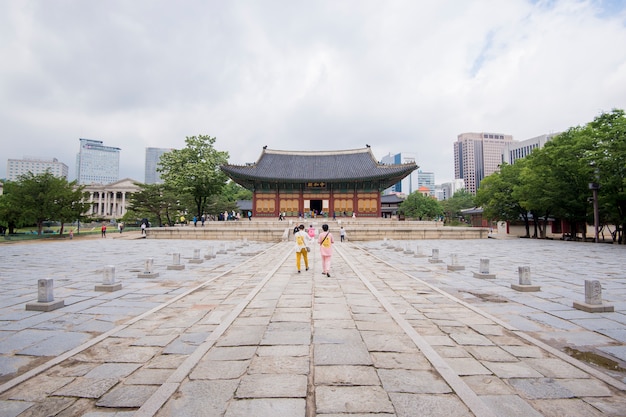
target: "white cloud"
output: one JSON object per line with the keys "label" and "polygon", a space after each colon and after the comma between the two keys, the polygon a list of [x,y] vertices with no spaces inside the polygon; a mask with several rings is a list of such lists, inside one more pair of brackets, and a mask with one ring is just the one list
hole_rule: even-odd
{"label": "white cloud", "polygon": [[104,141],[105,145],[122,147],[120,176],[143,180],[145,147],[182,147],[186,136],[205,134],[217,137],[216,148],[228,151],[234,164],[256,161],[264,144],[275,149],[304,150],[357,148],[369,143],[378,159],[395,152],[414,152],[423,170],[435,172],[437,183],[453,178],[452,144],[460,132],[493,131],[511,134],[520,140],[586,123],[602,111],[626,107],[626,9],[620,1],[447,1],[431,2],[325,1],[209,2],[190,0],[174,4],[166,1],[126,1],[3,2],[0,7],[0,178],[6,171],[6,159],[30,155],[60,159],[73,169],[80,136]]}

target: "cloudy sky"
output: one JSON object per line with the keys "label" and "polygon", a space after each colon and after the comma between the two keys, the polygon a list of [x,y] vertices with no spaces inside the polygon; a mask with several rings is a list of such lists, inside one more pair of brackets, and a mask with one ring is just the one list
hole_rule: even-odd
{"label": "cloudy sky", "polygon": [[70,180],[75,178],[75,162],[80,137],[101,140],[107,145],[121,148],[120,177],[144,181],[145,147],[183,148],[185,137],[204,134],[216,137],[216,149],[229,152],[231,164],[255,162],[265,145],[274,150],[335,150],[361,148],[369,143],[377,160],[390,153],[413,153],[422,170],[434,172],[437,184],[454,179],[453,143],[459,133],[488,131],[513,135],[517,141],[587,123],[602,112],[626,106],[626,2],[601,0],[443,0],[199,1],[1,0],[0,7],[0,178],[5,176],[7,159],[28,156],[59,159],[70,167]]}

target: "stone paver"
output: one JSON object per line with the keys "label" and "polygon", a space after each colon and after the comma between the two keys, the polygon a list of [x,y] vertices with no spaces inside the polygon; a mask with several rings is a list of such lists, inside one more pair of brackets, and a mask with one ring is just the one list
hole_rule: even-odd
{"label": "stone paver", "polygon": [[[173,252],[190,253],[199,242],[146,240],[86,241],[80,247],[83,267],[69,269],[74,263],[47,265],[34,261],[17,282],[14,277],[26,267],[19,263],[0,271],[0,339],[0,376],[18,374],[47,356],[59,358],[41,373],[13,386],[9,381],[0,392],[0,415],[17,416],[24,411],[35,415],[42,410],[62,410],[91,417],[116,416],[224,415],[229,416],[304,416],[313,414],[333,416],[561,416],[626,415],[626,389],[605,372],[568,358],[557,350],[565,344],[580,350],[590,349],[622,361],[626,318],[623,310],[597,315],[572,309],[572,298],[582,298],[581,275],[603,280],[603,298],[617,306],[626,306],[626,280],[618,260],[624,248],[554,242],[488,240],[482,241],[419,241],[425,253],[436,245],[443,259],[455,252],[468,270],[449,271],[442,265],[372,242],[336,245],[331,278],[320,274],[319,255],[313,247],[310,272],[294,273],[292,243],[279,244],[256,259],[243,252],[268,250],[272,245],[251,243],[246,248],[232,246],[226,253],[179,271],[165,270]],[[66,308],[47,313],[24,311],[24,304],[33,300],[28,287],[42,274],[53,275],[58,296],[66,299]],[[117,260],[118,281],[123,282],[123,290],[106,294],[93,291],[93,284],[101,279],[103,253]],[[53,258],[68,259],[78,247],[72,241],[21,246]],[[532,264],[532,283],[542,286],[539,293],[517,293],[509,285],[517,280],[517,265]],[[494,279],[473,278],[471,266],[482,257],[490,257]],[[159,278],[137,278],[147,252],[154,256]],[[20,245],[5,245],[0,253],[0,262],[20,254]],[[67,352],[87,342],[77,353]]]}

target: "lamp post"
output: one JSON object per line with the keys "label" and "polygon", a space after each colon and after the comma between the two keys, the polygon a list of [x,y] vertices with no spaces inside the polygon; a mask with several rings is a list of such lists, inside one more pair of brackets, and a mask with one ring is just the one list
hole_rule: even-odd
{"label": "lamp post", "polygon": [[595,240],[594,238],[595,243],[599,243],[599,219],[598,196],[598,191],[600,187],[597,182],[589,183],[589,189],[592,190],[593,209],[594,213],[594,222]]}

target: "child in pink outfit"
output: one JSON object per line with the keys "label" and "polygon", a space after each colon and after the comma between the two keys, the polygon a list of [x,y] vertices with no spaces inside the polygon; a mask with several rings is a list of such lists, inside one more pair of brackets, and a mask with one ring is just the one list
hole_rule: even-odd
{"label": "child in pink outfit", "polygon": [[320,252],[322,260],[322,273],[328,277],[330,277],[330,273],[329,273],[331,261],[332,253],[332,244],[334,244],[334,240],[333,235],[329,232],[329,228],[327,224],[322,225],[322,232],[319,236],[317,241],[320,245]]}

